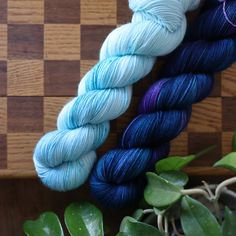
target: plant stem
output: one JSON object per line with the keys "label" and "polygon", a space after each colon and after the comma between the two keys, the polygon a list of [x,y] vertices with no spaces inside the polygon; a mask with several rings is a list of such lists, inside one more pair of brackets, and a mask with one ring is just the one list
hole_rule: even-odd
{"label": "plant stem", "polygon": [[169,233],[168,226],[168,219],[165,215],[164,220],[165,235],[166,234],[168,236],[168,231]]}
{"label": "plant stem", "polygon": [[157,224],[158,228],[162,234],[163,232],[164,234],[163,220],[163,216],[162,215],[158,215],[157,218]]}
{"label": "plant stem", "polygon": [[236,183],[236,177],[232,177],[232,178],[226,180],[221,183],[216,187],[215,194],[215,199],[216,199],[218,200],[222,191],[226,186]]}
{"label": "plant stem", "polygon": [[222,223],[222,219],[220,211],[220,207],[219,204],[218,199],[212,199],[212,202],[215,209],[216,215],[219,220],[220,223]]}
{"label": "plant stem", "polygon": [[203,181],[201,182],[203,183],[205,188],[209,194],[209,195],[212,200],[211,200],[213,204],[215,211],[216,215],[220,222],[221,224],[222,219],[221,217],[219,204],[217,199],[214,198],[214,195],[210,188],[210,187],[207,182]]}
{"label": "plant stem", "polygon": [[213,192],[211,190],[209,185],[206,181],[202,181],[202,182],[210,197],[213,198],[214,196]]}
{"label": "plant stem", "polygon": [[145,209],[144,211],[143,209],[143,214],[147,214],[152,213],[155,211],[152,209]]}
{"label": "plant stem", "polygon": [[197,158],[205,154],[206,154],[212,150],[214,150],[217,146],[218,145],[213,145],[201,151],[196,154],[195,155],[196,159]]}
{"label": "plant stem", "polygon": [[180,234],[177,229],[176,226],[174,218],[172,218],[171,221],[172,226],[174,233],[178,236],[183,236],[185,235]]}
{"label": "plant stem", "polygon": [[235,192],[231,190],[226,187],[222,190],[223,193],[224,191],[224,193],[229,195],[235,199],[236,199],[236,193]]}
{"label": "plant stem", "polygon": [[[236,201],[236,193],[235,192],[231,190],[226,187],[222,189],[222,193],[223,192],[226,194],[231,196],[231,197],[235,198]],[[208,184],[208,185],[211,190],[215,190],[217,186],[216,184]],[[198,187],[198,188],[202,188],[200,187],[202,186]]]}
{"label": "plant stem", "polygon": [[204,196],[209,200],[211,199],[209,195],[205,190],[198,188],[194,189],[195,188],[191,189],[185,189],[181,190],[181,193],[185,195],[189,195],[200,194]]}

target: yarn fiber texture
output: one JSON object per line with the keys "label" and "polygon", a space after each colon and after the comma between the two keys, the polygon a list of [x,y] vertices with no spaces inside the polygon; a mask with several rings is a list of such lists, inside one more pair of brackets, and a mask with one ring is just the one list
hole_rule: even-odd
{"label": "yarn fiber texture", "polygon": [[198,5],[200,0],[129,0],[129,6],[133,12],[132,22],[122,26],[111,32],[106,39],[101,48],[99,61],[83,78],[78,87],[78,96],[66,104],[60,113],[57,120],[57,129],[46,134],[40,139],[36,146],[33,158],[36,170],[43,183],[50,188],[55,190],[64,191],[75,189],[85,182],[92,168],[96,158],[96,149],[104,142],[108,135],[109,131],[109,121],[118,117],[126,111],[130,104],[132,93],[132,84],[138,81],[150,72],[156,60],[156,57],[165,55],[173,51],[180,43],[183,39],[186,29],[186,18],[184,14],[186,11],[195,9]]}
{"label": "yarn fiber texture", "polygon": [[[224,16],[222,7],[222,3],[214,2],[214,6],[202,13],[189,29],[184,43],[174,51],[168,59],[162,70],[160,79],[151,86],[145,94],[140,103],[138,116],[133,119],[124,132],[118,147],[105,153],[98,162],[92,173],[90,180],[91,191],[93,196],[104,205],[111,207],[124,207],[134,203],[142,197],[145,180],[145,173],[153,168],[155,162],[167,156],[169,152],[170,141],[179,135],[182,130],[186,127],[190,118],[192,104],[196,103],[207,97],[210,93],[212,89],[214,81],[213,73],[224,70],[236,61],[236,28],[229,23]],[[227,15],[231,21],[236,22],[236,0],[227,1],[226,8]]]}

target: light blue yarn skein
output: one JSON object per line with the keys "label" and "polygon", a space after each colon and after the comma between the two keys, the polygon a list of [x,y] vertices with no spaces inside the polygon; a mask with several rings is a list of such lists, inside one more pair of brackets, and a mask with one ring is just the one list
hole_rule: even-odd
{"label": "light blue yarn skein", "polygon": [[37,173],[43,183],[50,188],[59,191],[65,191],[77,188],[85,182],[92,168],[96,158],[95,150],[105,141],[109,132],[109,121],[118,117],[126,111],[130,104],[132,93],[132,84],[138,81],[150,72],[156,60],[156,57],[165,55],[173,51],[181,42],[184,36],[186,29],[186,18],[184,14],[186,11],[195,9],[201,0],[130,0],[129,5],[133,12],[132,22],[122,26],[112,31],[106,39],[101,48],[99,61],[84,77],[78,87],[78,96],[65,105],[58,117],[57,124],[57,130],[45,134],[39,141],[36,146],[33,159]]}

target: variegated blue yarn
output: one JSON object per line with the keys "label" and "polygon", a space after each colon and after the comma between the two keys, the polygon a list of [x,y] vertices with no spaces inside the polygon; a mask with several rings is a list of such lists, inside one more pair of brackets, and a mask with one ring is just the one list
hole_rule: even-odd
{"label": "variegated blue yarn", "polygon": [[[91,191],[94,196],[104,205],[115,207],[120,207],[129,205],[136,202],[142,195],[145,181],[145,172],[151,169],[156,161],[167,156],[169,151],[169,142],[177,136],[186,126],[190,117],[192,104],[200,101],[209,95],[212,89],[214,79],[213,74],[226,68],[236,61],[236,28],[225,18],[221,3],[212,0],[215,6],[201,14],[201,15],[189,29],[187,34],[186,41],[176,50],[172,53],[162,71],[161,75],[161,79],[151,86],[144,96],[139,107],[139,113],[129,125],[124,132],[119,146],[115,149],[109,151],[102,156],[93,170],[90,181]],[[236,23],[236,0],[227,1],[225,10],[230,20]]]}
{"label": "variegated blue yarn", "polygon": [[43,183],[52,189],[62,191],[74,189],[78,187],[85,182],[90,172],[96,157],[95,150],[106,140],[109,130],[109,121],[116,118],[125,112],[130,104],[132,93],[132,84],[141,79],[150,72],[155,62],[157,56],[165,55],[171,52],[179,45],[183,38],[186,30],[186,18],[184,14],[187,10],[195,9],[198,5],[200,0],[129,0],[129,5],[133,12],[132,22],[122,26],[111,32],[106,39],[101,48],[99,62],[84,77],[78,87],[78,96],[65,105],[58,117],[57,124],[57,130],[48,133],[42,137],[36,146],[33,158],[36,170]]}

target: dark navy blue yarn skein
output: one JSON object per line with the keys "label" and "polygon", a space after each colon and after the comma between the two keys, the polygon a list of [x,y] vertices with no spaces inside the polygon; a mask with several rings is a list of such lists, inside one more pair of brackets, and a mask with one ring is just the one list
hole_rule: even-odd
{"label": "dark navy blue yarn skein", "polygon": [[[98,162],[92,173],[90,180],[91,191],[95,198],[103,204],[112,207],[122,207],[136,202],[142,195],[145,182],[145,172],[153,168],[153,164],[158,160],[167,156],[169,152],[169,143],[173,139],[186,127],[191,115],[191,106],[207,97],[210,93],[212,89],[214,80],[213,74],[226,68],[236,61],[236,28],[231,25],[224,16],[222,4],[214,2],[214,6],[203,12],[188,30],[188,34],[184,43],[168,58],[168,62],[164,66],[161,75],[161,79],[152,85],[145,94],[139,106],[139,114],[129,125],[124,132],[120,143],[118,147],[105,153]],[[236,1],[227,1],[226,8],[227,15],[231,21],[236,22]]]}

